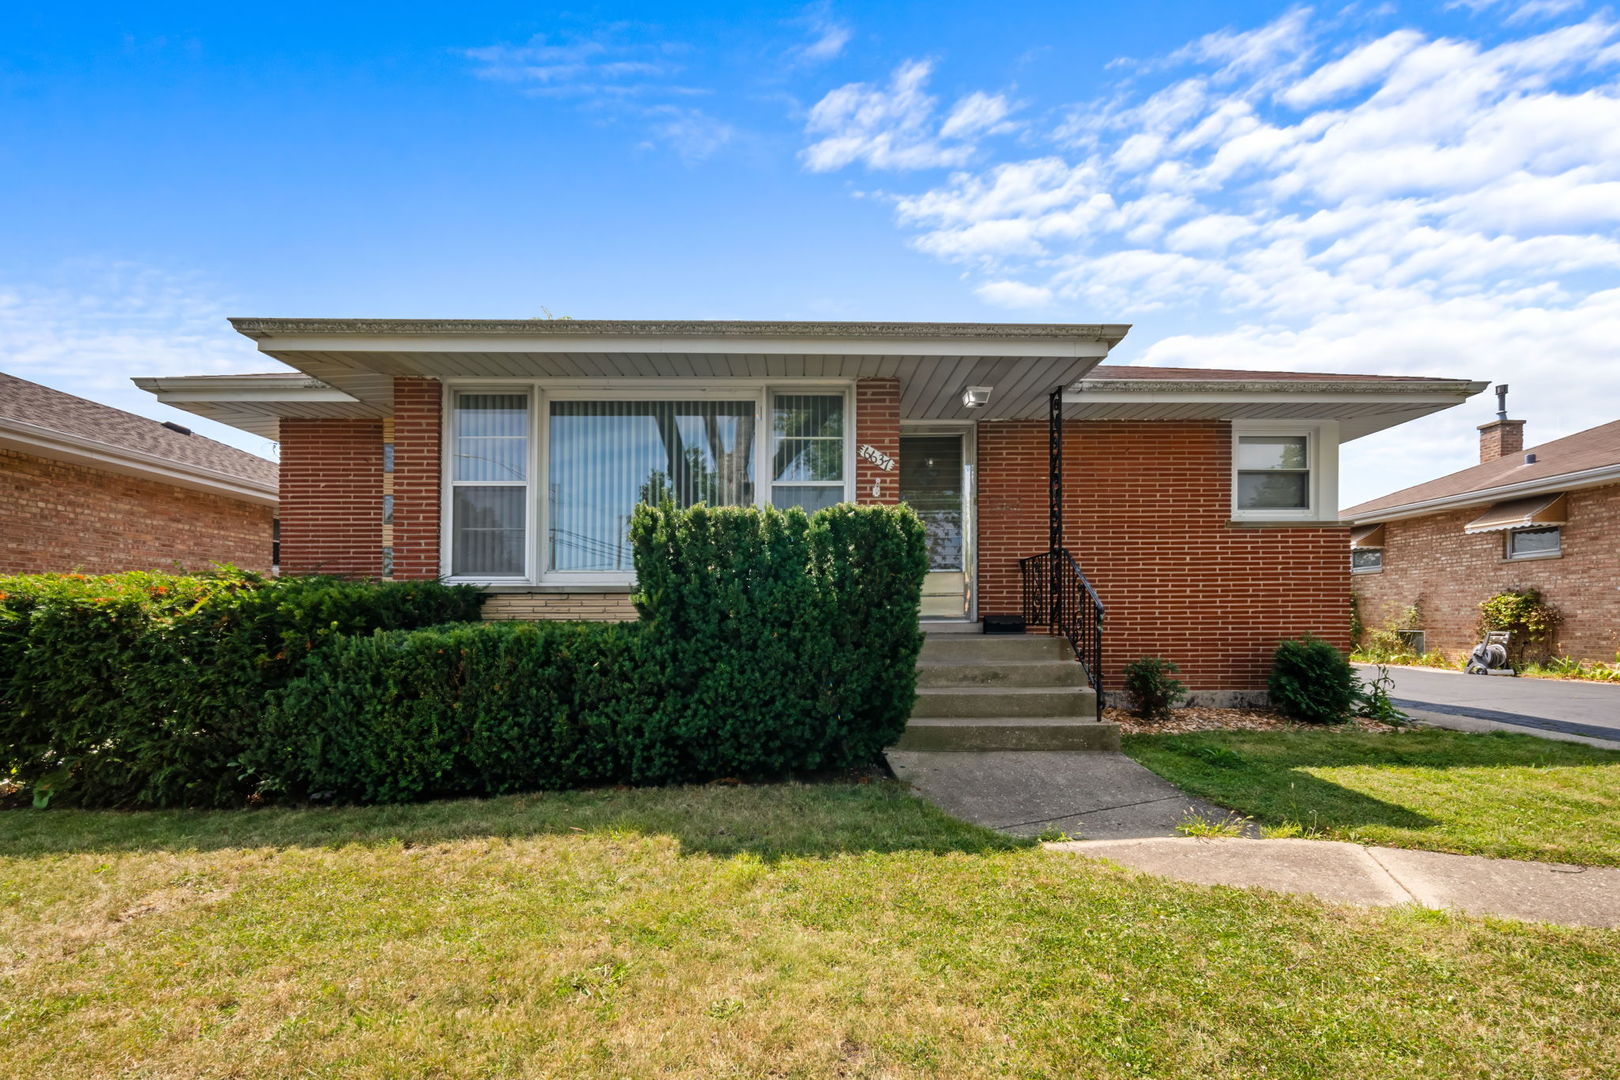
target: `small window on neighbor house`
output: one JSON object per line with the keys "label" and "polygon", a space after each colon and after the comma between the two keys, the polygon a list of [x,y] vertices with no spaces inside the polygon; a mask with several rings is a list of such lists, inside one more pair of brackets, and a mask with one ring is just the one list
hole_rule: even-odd
{"label": "small window on neighbor house", "polygon": [[1235,504],[1237,510],[1260,514],[1275,514],[1288,511],[1309,512],[1311,504],[1310,446],[1307,434],[1292,435],[1239,435],[1236,450]]}
{"label": "small window on neighbor house", "polygon": [[1561,554],[1561,528],[1555,526],[1545,528],[1513,530],[1506,533],[1506,559],[1528,559],[1553,557]]}
{"label": "small window on neighbor house", "polygon": [[1352,572],[1361,573],[1368,573],[1381,571],[1383,563],[1383,549],[1369,548],[1352,549],[1351,556],[1351,566]]}

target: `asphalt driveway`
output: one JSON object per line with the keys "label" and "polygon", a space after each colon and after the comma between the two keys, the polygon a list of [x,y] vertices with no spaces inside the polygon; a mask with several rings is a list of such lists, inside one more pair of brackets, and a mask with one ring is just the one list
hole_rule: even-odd
{"label": "asphalt driveway", "polygon": [[[1440,670],[1391,666],[1388,670],[1395,684],[1390,694],[1396,705],[1414,717],[1440,726],[1474,730],[1500,729],[1576,739],[1612,746],[1620,743],[1620,684],[1495,676],[1472,676]],[[1368,666],[1357,666],[1364,679],[1374,670]]]}

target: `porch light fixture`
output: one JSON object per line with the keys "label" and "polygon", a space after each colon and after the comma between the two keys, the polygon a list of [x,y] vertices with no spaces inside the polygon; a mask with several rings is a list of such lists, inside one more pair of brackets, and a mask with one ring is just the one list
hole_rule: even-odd
{"label": "porch light fixture", "polygon": [[964,392],[962,398],[963,406],[968,409],[982,408],[988,404],[993,387],[986,386],[969,386]]}

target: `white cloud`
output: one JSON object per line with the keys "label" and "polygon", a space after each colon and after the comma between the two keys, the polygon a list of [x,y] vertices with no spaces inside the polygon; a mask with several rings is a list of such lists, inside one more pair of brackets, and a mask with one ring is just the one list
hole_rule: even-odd
{"label": "white cloud", "polygon": [[848,24],[834,17],[829,3],[824,2],[810,5],[798,18],[790,21],[804,28],[808,33],[811,39],[791,50],[790,56],[799,64],[812,65],[827,62],[839,56],[853,36],[853,31]]}
{"label": "white cloud", "polygon": [[134,376],[214,374],[290,370],[256,352],[251,343],[230,329],[217,286],[197,275],[174,273],[132,263],[82,260],[63,264],[42,281],[25,284],[0,282],[0,371],[137,414],[184,424],[200,433],[267,456],[272,446],[265,440],[157,403],[153,397],[130,384]]}
{"label": "white cloud", "polygon": [[1018,309],[1037,308],[1047,306],[1052,300],[1052,290],[1043,286],[1033,286],[1015,281],[991,281],[980,285],[974,290],[980,298],[996,306]]}
{"label": "white cloud", "polygon": [[1551,18],[1579,9],[1583,6],[1585,0],[1454,0],[1446,5],[1447,9],[1465,8],[1477,14],[1495,9],[1508,9],[1502,21],[1507,25],[1516,25],[1538,19]]}
{"label": "white cloud", "polygon": [[734,141],[739,133],[733,125],[689,104],[692,100],[710,95],[710,90],[681,81],[685,66],[680,60],[687,48],[677,42],[636,37],[640,29],[623,23],[601,27],[588,35],[537,35],[521,45],[501,44],[460,50],[460,55],[472,62],[475,77],[516,86],[528,97],[564,102],[607,121],[630,120],[645,137],[642,147],[665,146],[690,165],[706,159]]}
{"label": "white cloud", "polygon": [[812,172],[832,171],[860,161],[872,169],[903,170],[960,166],[973,158],[980,137],[1009,130],[1010,103],[1003,96],[976,92],[959,100],[942,122],[938,117],[937,100],[925,90],[933,69],[931,60],[910,60],[897,67],[886,86],[853,82],[829,92],[811,109],[805,133],[819,137],[801,153],[802,160]]}
{"label": "white cloud", "polygon": [[[906,99],[897,79],[881,100],[910,102],[909,124],[884,113],[872,131],[905,131],[954,172],[939,182],[890,196],[897,222],[918,250],[963,265],[980,301],[1000,307],[1039,307],[1076,320],[1141,320],[1117,358],[1161,364],[1454,375],[1514,381],[1516,406],[1539,442],[1615,418],[1615,395],[1592,393],[1620,375],[1620,79],[1620,25],[1604,14],[1538,32],[1470,40],[1404,28],[1334,45],[1301,8],[1262,28],[1206,35],[1162,61],[1134,62],[1128,87],[1103,100],[1059,105],[1064,120],[1042,137],[1024,128],[1026,155],[977,165],[940,138],[921,68]],[[1346,502],[1468,465],[1476,410],[1460,410],[1347,448]],[[820,169],[880,160],[887,148],[821,156]],[[1398,452],[1427,438],[1450,442],[1451,456]],[[1495,9],[1497,31],[1510,8]]]}

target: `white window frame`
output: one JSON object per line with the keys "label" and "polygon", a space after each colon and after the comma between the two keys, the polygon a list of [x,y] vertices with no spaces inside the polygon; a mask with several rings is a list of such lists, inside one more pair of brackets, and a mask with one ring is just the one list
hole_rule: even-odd
{"label": "white window frame", "polygon": [[[856,450],[858,441],[853,380],[728,378],[696,380],[666,379],[547,379],[529,380],[462,378],[443,380],[442,404],[441,517],[440,541],[441,577],[449,583],[513,586],[634,586],[634,572],[553,571],[546,563],[550,511],[549,488],[549,427],[551,402],[567,400],[614,401],[661,400],[746,400],[755,403],[754,488],[755,506],[770,506],[775,485],[768,473],[772,437],[771,406],[774,393],[841,395],[844,409],[844,501],[855,501]],[[529,393],[529,434],[526,565],[524,577],[455,576],[451,572],[453,556],[452,500],[456,394],[471,391],[489,393]]]}
{"label": "white window frame", "polygon": [[[531,534],[535,524],[536,476],[537,448],[536,443],[537,395],[532,384],[480,380],[445,386],[442,400],[441,477],[441,577],[450,582],[492,584],[523,584],[534,577],[536,544]],[[457,438],[455,403],[458,393],[506,394],[523,396],[527,399],[528,419],[528,440],[525,461],[525,566],[522,574],[507,576],[454,576],[452,554],[454,488],[465,486],[518,487],[510,482],[456,481],[454,475]]]}
{"label": "white window frame", "polygon": [[[1231,456],[1229,477],[1231,518],[1234,522],[1253,523],[1297,523],[1338,522],[1337,452],[1339,443],[1338,422],[1332,421],[1284,423],[1276,422],[1232,421]],[[1241,439],[1250,436],[1304,437],[1306,441],[1306,458],[1309,471],[1307,486],[1308,505],[1304,508],[1243,508],[1239,507],[1238,460]]]}
{"label": "white window frame", "polygon": [[[1504,561],[1531,561],[1562,558],[1562,525],[1542,525],[1529,528],[1513,529],[1504,531],[1503,549],[1504,553]],[[1520,554],[1515,554],[1513,548],[1513,539],[1515,535],[1527,532],[1541,532],[1550,529],[1556,533],[1558,543],[1555,550]]]}

